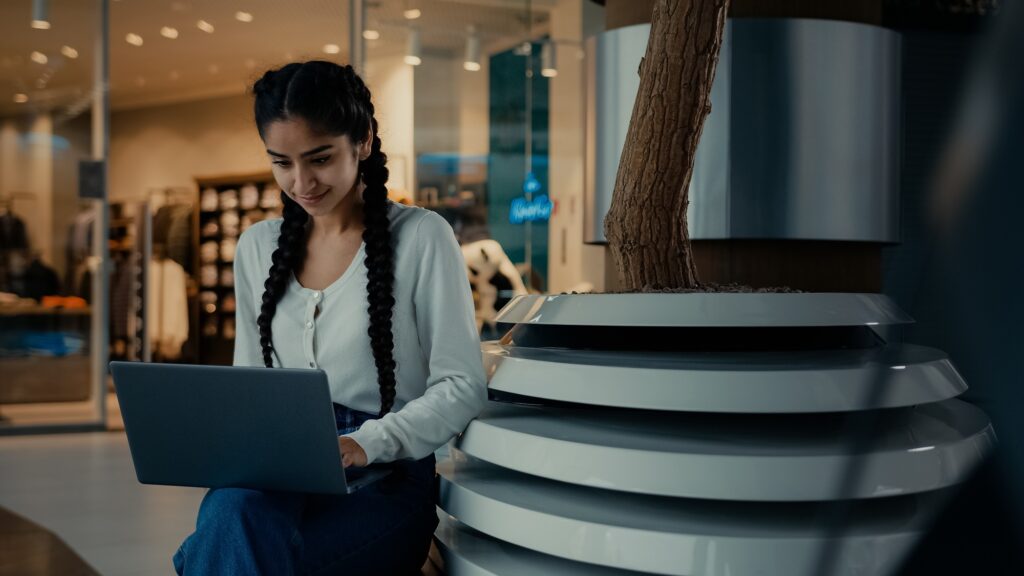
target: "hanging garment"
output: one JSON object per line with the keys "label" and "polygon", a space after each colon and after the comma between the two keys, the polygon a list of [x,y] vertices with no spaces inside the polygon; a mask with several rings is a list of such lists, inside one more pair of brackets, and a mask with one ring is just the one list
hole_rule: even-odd
{"label": "hanging garment", "polygon": [[25,250],[29,247],[26,227],[23,221],[18,217],[11,213],[0,214],[0,251]]}
{"label": "hanging garment", "polygon": [[188,338],[189,332],[186,275],[183,268],[175,260],[165,259],[150,261],[147,295],[146,315],[147,329],[152,349],[165,359],[177,359],[180,355],[182,346]]}

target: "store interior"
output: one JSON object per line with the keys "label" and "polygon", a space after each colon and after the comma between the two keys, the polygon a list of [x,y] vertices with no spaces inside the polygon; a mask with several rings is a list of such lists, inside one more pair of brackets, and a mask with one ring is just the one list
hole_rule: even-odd
{"label": "store interior", "polygon": [[[107,330],[106,359],[229,365],[234,336],[232,263],[237,236],[256,221],[280,216],[279,194],[251,117],[250,87],[263,71],[300,59],[350,62],[350,5],[346,2],[250,2],[243,8],[185,1],[160,3],[109,1],[109,123],[98,128],[89,102],[96,85],[96,42],[101,35],[99,5],[59,0],[46,3],[48,29],[12,25],[34,18],[32,2],[11,2],[2,7],[12,49],[2,57],[3,85],[12,94],[0,104],[3,167],[0,203],[5,233],[1,288],[5,321],[2,364],[12,383],[0,393],[0,420],[5,430],[120,426],[111,382],[100,383],[94,352],[100,328]],[[369,3],[363,26],[364,74],[372,90],[390,171],[389,194],[393,200],[438,211],[452,224],[471,266],[481,331],[493,336],[495,312],[515,294],[588,289],[604,284],[602,249],[577,242],[573,224],[582,205],[582,117],[564,113],[582,99],[583,37],[603,24],[602,8],[590,2],[442,2]],[[105,209],[109,301],[101,312],[94,305],[98,211]],[[108,140],[104,202],[90,198],[82,166],[90,160],[102,131]],[[513,199],[538,197],[519,206],[541,206],[541,216],[513,216]],[[550,266],[549,253],[561,256]]]}

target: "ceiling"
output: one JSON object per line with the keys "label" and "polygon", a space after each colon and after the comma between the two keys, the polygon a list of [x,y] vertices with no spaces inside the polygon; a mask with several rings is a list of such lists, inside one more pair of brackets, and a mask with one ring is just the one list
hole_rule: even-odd
{"label": "ceiling", "polygon": [[[110,0],[110,99],[114,110],[243,92],[264,69],[296,59],[321,58],[347,62],[349,1],[343,0]],[[0,117],[52,110],[59,121],[86,111],[93,82],[94,52],[99,20],[96,0],[49,0],[50,30],[31,29],[32,0],[1,0],[0,13]],[[457,56],[464,50],[467,27],[475,26],[484,46],[504,46],[543,34],[556,0],[370,0],[367,4],[367,28],[380,30],[380,40],[366,41],[367,58],[404,52],[409,25],[419,28],[424,54]],[[402,16],[407,7],[419,7],[422,17],[411,21]],[[161,30],[164,26],[177,29],[177,39],[163,38]],[[214,25],[213,33],[204,32],[196,26],[200,19]],[[129,33],[142,37],[142,46],[135,46],[125,40]],[[252,14],[252,22],[240,22],[235,15],[239,10]],[[341,51],[328,56],[322,47],[334,43]],[[33,51],[45,55],[45,64],[33,60]],[[15,94],[26,94],[29,102],[15,103]],[[78,52],[74,59],[64,46]]]}

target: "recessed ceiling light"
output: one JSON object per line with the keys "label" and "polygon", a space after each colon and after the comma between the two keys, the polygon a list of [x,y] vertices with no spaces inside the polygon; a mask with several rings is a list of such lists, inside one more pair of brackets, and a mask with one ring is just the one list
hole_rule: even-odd
{"label": "recessed ceiling light", "polygon": [[238,11],[235,15],[236,19],[241,22],[248,23],[253,21],[253,17],[251,13],[246,12],[242,11]]}
{"label": "recessed ceiling light", "polygon": [[417,7],[412,9],[404,10],[403,14],[405,18],[411,20],[420,18],[422,12]]}
{"label": "recessed ceiling light", "polygon": [[125,38],[128,43],[137,46],[143,46],[143,38],[139,35],[132,33],[128,33]]}
{"label": "recessed ceiling light", "polygon": [[336,54],[340,53],[340,47],[335,44],[327,44],[323,46],[323,52],[327,54]]}
{"label": "recessed ceiling light", "polygon": [[13,99],[15,103],[24,103],[28,102],[28,98],[27,94],[19,93],[14,95]]}
{"label": "recessed ceiling light", "polygon": [[42,65],[48,63],[48,57],[44,54],[37,51],[33,51],[30,56],[31,60],[37,63]]}
{"label": "recessed ceiling light", "polygon": [[201,30],[207,33],[211,33],[212,34],[215,30],[214,26],[208,22],[204,20],[198,20],[197,23],[197,27]]}
{"label": "recessed ceiling light", "polygon": [[380,32],[376,30],[364,30],[363,35],[364,39],[369,40],[378,40],[380,37]]}
{"label": "recessed ceiling light", "polygon": [[79,54],[77,50],[69,46],[66,45],[61,47],[61,53],[66,57],[70,59],[77,59]]}
{"label": "recessed ceiling light", "polygon": [[170,27],[164,26],[166,27],[162,27],[160,32],[163,37],[170,39],[175,39],[178,37],[178,33],[177,29]]}

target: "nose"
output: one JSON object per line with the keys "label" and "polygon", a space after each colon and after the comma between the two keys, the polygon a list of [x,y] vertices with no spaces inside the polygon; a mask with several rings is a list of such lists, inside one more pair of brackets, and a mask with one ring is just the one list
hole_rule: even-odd
{"label": "nose", "polygon": [[313,170],[306,168],[296,167],[295,180],[292,189],[292,194],[304,196],[310,195],[317,186],[317,182]]}

